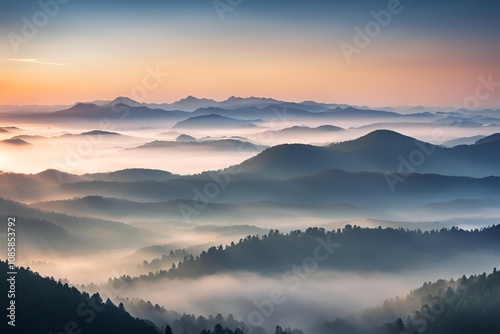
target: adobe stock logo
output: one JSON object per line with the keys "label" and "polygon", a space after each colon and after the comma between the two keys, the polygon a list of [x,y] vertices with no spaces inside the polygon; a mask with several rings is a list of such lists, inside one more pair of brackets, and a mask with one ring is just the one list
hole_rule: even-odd
{"label": "adobe stock logo", "polygon": [[243,1],[244,0],[214,0],[213,3],[214,8],[218,15],[220,20],[224,22],[224,16],[226,12],[233,12],[235,8],[239,6]]}
{"label": "adobe stock logo", "polygon": [[30,19],[24,16],[21,18],[22,24],[20,34],[12,32],[8,33],[7,37],[15,53],[18,53],[21,45],[26,44],[38,35],[39,30],[47,26],[51,18],[54,18],[60,11],[60,7],[69,3],[72,0],[40,0],[38,3],[40,10],[34,13]]}

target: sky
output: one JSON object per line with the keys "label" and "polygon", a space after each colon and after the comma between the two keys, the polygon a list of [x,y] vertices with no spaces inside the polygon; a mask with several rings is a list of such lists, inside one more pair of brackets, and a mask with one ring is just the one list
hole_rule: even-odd
{"label": "sky", "polygon": [[70,104],[80,101],[107,100],[124,95],[143,102],[172,102],[191,95],[222,100],[232,96],[258,96],[298,102],[306,100],[374,106],[420,105],[450,107],[462,104],[478,94],[478,87],[488,79],[497,85],[480,88],[481,93],[490,90],[487,98],[476,99],[479,108],[500,108],[500,1],[372,0],[161,0],[132,1],[128,0],[50,0],[32,1],[1,0],[0,5],[0,104]]}

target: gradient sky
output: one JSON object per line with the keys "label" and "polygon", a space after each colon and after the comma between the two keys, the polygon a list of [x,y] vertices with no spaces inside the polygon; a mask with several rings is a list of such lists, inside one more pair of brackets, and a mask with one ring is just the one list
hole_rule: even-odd
{"label": "gradient sky", "polygon": [[[0,104],[70,104],[75,102],[114,98],[119,95],[132,96],[147,74],[147,68],[158,68],[170,74],[157,87],[138,100],[149,102],[171,102],[190,95],[221,100],[231,96],[263,96],[292,101],[311,100],[372,106],[395,105],[426,105],[450,107],[474,94],[480,76],[500,81],[500,1],[471,1],[401,0],[401,13],[392,16],[390,24],[382,29],[359,54],[353,54],[351,63],[347,62],[339,45],[343,42],[354,45],[355,27],[363,28],[373,18],[369,12],[387,9],[389,1],[367,0],[244,0],[220,19],[212,0],[151,0],[137,1],[71,0],[68,4],[60,5],[59,12],[15,51],[9,39],[12,33],[22,36],[23,16],[30,21],[42,9],[37,1],[0,1]],[[479,107],[500,107],[500,86]],[[224,3],[234,3],[238,0],[219,0]]]}

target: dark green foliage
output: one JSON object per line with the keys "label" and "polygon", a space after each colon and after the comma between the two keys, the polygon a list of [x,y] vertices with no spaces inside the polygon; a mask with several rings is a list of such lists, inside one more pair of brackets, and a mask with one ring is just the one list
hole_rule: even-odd
{"label": "dark green foliage", "polygon": [[[98,294],[91,296],[86,293],[81,293],[75,288],[49,278],[44,278],[28,269],[18,268],[16,280],[16,326],[14,332],[12,327],[7,327],[6,321],[2,321],[2,328],[1,333],[79,333],[78,328],[82,333],[103,334],[159,334],[153,325],[145,321],[134,318],[127,313],[121,303],[119,307],[112,304],[109,300],[104,303]],[[0,292],[2,303],[2,309],[6,310],[7,282],[3,274],[0,286]],[[9,271],[6,262],[0,261],[0,272],[5,273]]]}
{"label": "dark green foliage", "polygon": [[144,260],[142,265],[146,270],[151,271],[155,271],[166,267],[166,264],[169,264],[175,261],[183,260],[186,256],[191,257],[193,256],[184,249],[177,249],[175,250],[171,250],[168,255],[164,254],[161,258],[156,258],[150,261]]}
{"label": "dark green foliage", "polygon": [[427,232],[388,228],[364,228],[348,225],[342,230],[326,231],[322,228],[309,228],[305,232],[295,231],[285,235],[273,230],[261,238],[257,236],[249,236],[240,240],[238,244],[224,247],[212,247],[195,258],[186,258],[173,268],[138,278],[122,277],[123,283],[132,283],[139,280],[150,280],[166,277],[172,278],[193,277],[240,270],[256,272],[264,274],[283,273],[294,265],[301,264],[305,257],[312,257],[318,247],[322,248],[319,254],[324,255],[328,250],[323,247],[324,243],[336,243],[340,246],[332,251],[329,257],[321,262],[321,268],[326,269],[396,272],[407,269],[415,270],[448,261],[458,255],[474,252],[500,252],[500,225],[480,230],[468,231],[456,228],[436,230]]}
{"label": "dark green foliage", "polygon": [[[240,328],[236,328],[234,331],[229,329],[228,326],[224,328],[221,324],[216,324],[214,327],[213,331],[209,330],[202,330],[200,334],[244,334],[244,332]],[[274,334],[304,334],[299,330],[291,330],[290,328],[286,328],[284,331],[281,326],[277,325]]]}
{"label": "dark green foliage", "polygon": [[121,298],[117,297],[115,302],[122,302],[127,310],[133,315],[139,318],[149,319],[160,328],[166,328],[166,326],[170,326],[174,334],[191,333],[198,333],[202,331],[213,327],[218,324],[225,328],[235,331],[238,328],[246,333],[259,334],[265,334],[264,328],[260,327],[249,329],[243,321],[238,321],[231,313],[224,318],[220,313],[206,317],[189,314],[181,314],[175,311],[164,309],[166,308],[157,304],[153,305],[150,301],[147,302],[141,299],[135,299]]}
{"label": "dark green foliage", "polygon": [[243,334],[243,332],[238,328],[237,328],[233,331],[228,328],[229,327],[223,328],[220,324],[216,324],[214,327],[213,331],[209,330],[202,330],[200,334]]}
{"label": "dark green foliage", "polygon": [[[460,280],[458,288],[454,290],[441,291],[438,295],[429,296],[423,300],[425,303],[422,308],[406,321],[406,330],[411,333],[442,334],[442,333],[465,334],[475,333],[488,334],[496,334],[500,333],[500,273],[495,270],[493,274],[487,275],[485,273]],[[390,334],[390,331],[385,333]]]}
{"label": "dark green foliage", "polygon": [[[420,288],[412,292],[406,298],[388,301],[381,307],[368,309],[355,316],[344,318],[338,318],[333,321],[324,323],[315,329],[316,333],[341,334],[467,334],[473,333],[490,334],[500,334],[500,272],[496,271],[489,275],[484,274],[448,281],[440,280],[432,284],[427,282]],[[406,309],[414,304],[417,299],[420,306],[414,309],[411,314],[384,324],[375,329],[372,323],[378,319],[383,319],[387,314],[399,309]]]}

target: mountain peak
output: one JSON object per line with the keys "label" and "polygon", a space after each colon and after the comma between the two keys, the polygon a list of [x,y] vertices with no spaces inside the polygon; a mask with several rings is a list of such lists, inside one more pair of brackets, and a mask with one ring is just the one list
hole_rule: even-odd
{"label": "mountain peak", "polygon": [[392,139],[405,137],[406,138],[411,138],[409,137],[392,130],[383,129],[379,129],[373,131],[362,137],[360,139],[365,137],[373,139],[376,138]]}
{"label": "mountain peak", "polygon": [[184,134],[180,134],[176,139],[177,142],[195,142],[197,141],[196,138],[193,137],[189,135]]}
{"label": "mountain peak", "polygon": [[391,130],[383,129],[379,129],[368,133],[368,134],[357,139],[355,141],[368,143],[372,143],[378,145],[385,144],[389,145],[393,144],[400,142],[402,143],[407,142],[412,142],[412,143],[416,141],[416,139],[402,134]]}
{"label": "mountain peak", "polygon": [[381,129],[369,133],[359,138],[352,140],[336,144],[332,144],[328,146],[342,151],[363,150],[369,151],[378,150],[391,147],[397,150],[405,151],[409,147],[413,147],[418,140],[391,130]]}
{"label": "mountain peak", "polygon": [[110,105],[114,105],[123,104],[130,106],[142,106],[142,104],[125,96],[120,96],[116,98],[110,103]]}
{"label": "mountain peak", "polygon": [[173,105],[182,105],[180,106],[190,105],[196,107],[200,107],[204,105],[204,104],[209,105],[216,103],[216,101],[211,99],[203,98],[198,98],[192,95],[188,95],[188,96],[173,103]]}
{"label": "mountain peak", "polygon": [[95,104],[93,103],[89,103],[79,102],[70,108],[68,109],[70,110],[80,109],[78,110],[90,109],[96,108],[99,107]]}
{"label": "mountain peak", "polygon": [[227,102],[231,102],[240,101],[244,99],[240,97],[237,97],[233,95],[234,96],[230,96],[226,101]]}
{"label": "mountain peak", "polygon": [[26,141],[19,138],[13,138],[9,139],[6,139],[2,141],[3,143],[15,145],[31,145],[30,143],[26,142]]}

